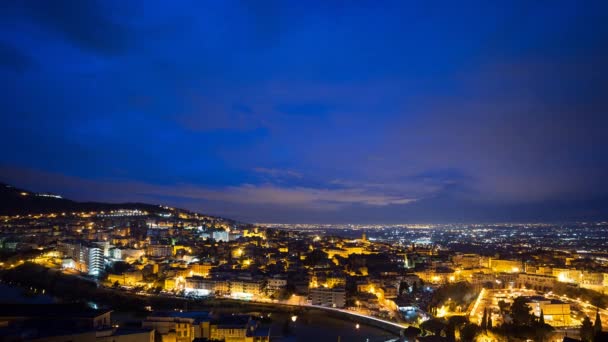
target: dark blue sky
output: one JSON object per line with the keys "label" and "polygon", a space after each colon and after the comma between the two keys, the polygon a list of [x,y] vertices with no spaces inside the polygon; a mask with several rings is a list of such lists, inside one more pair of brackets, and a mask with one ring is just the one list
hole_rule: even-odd
{"label": "dark blue sky", "polygon": [[36,191],[53,191],[78,200],[139,201],[168,204],[255,222],[410,222],[608,219],[608,3],[604,1],[318,1],[39,1],[3,1],[0,5],[0,145],[0,180]]}

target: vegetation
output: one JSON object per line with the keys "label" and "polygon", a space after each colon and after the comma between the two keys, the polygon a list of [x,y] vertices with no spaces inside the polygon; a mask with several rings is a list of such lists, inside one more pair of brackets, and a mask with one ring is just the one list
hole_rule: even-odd
{"label": "vegetation", "polygon": [[473,287],[468,282],[457,282],[459,283],[448,284],[444,285],[436,290],[433,294],[433,296],[429,304],[429,310],[444,305],[448,305],[451,311],[455,311],[458,306],[465,308],[475,299],[477,294]]}
{"label": "vegetation", "polygon": [[307,254],[305,259],[303,263],[308,266],[314,266],[327,262],[328,258],[328,254],[323,251],[319,249],[315,249]]}
{"label": "vegetation", "polygon": [[[436,336],[440,336],[446,339],[446,341],[473,341],[475,338],[481,331],[480,327],[469,322],[467,316],[452,316],[448,319],[440,318],[434,318],[423,322],[420,326],[421,330],[419,334],[423,331]],[[410,329],[410,335],[405,336],[413,336],[414,330]]]}
{"label": "vegetation", "polygon": [[601,319],[599,313],[597,310],[594,325],[594,333],[597,337],[597,335],[602,333],[602,324]]}
{"label": "vegetation", "polygon": [[507,313],[510,309],[510,304],[501,299],[500,301],[499,299],[498,306],[500,311],[503,315]]}
{"label": "vegetation", "polygon": [[461,341],[466,342],[470,342],[475,340],[475,338],[481,331],[480,327],[475,324],[471,323],[467,323],[460,331],[460,337]]}
{"label": "vegetation", "polygon": [[592,323],[589,317],[587,315],[583,320],[582,325],[580,329],[580,336],[582,341],[585,342],[591,342],[593,341],[594,333],[594,328]]}
{"label": "vegetation", "polygon": [[536,341],[543,341],[555,330],[549,325],[544,322],[544,316],[541,311],[541,317],[538,318],[532,314],[532,310],[528,304],[526,298],[522,297],[518,297],[513,302],[509,309],[507,305],[503,304],[501,310],[507,310],[512,319],[512,323],[506,323],[497,328],[488,327],[488,330],[491,330],[504,336],[514,337],[524,339],[530,339]]}

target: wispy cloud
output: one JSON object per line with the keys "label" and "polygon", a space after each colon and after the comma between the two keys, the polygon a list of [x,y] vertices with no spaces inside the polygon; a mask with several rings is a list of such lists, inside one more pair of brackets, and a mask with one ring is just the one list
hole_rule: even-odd
{"label": "wispy cloud", "polygon": [[68,197],[72,194],[81,194],[78,199],[83,200],[136,201],[152,201],[157,202],[161,199],[179,199],[180,204],[188,200],[195,202],[205,201],[220,202],[242,205],[273,205],[285,207],[301,207],[306,209],[329,210],[334,210],[351,205],[376,206],[401,205],[416,201],[416,199],[405,195],[393,194],[388,194],[381,191],[374,191],[369,188],[355,186],[336,188],[318,188],[298,186],[280,186],[269,183],[261,184],[245,184],[223,187],[208,187],[191,184],[160,185],[128,180],[93,180],[28,169],[9,167],[0,167],[0,175],[5,181],[24,187],[32,187],[32,190],[62,192],[67,193]]}
{"label": "wispy cloud", "polygon": [[253,169],[256,173],[270,176],[276,178],[303,178],[302,174],[296,171],[287,169],[267,168],[262,167],[258,167]]}

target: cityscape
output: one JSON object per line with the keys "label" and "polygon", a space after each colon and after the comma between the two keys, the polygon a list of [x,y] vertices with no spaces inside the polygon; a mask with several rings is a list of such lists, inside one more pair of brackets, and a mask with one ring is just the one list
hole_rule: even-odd
{"label": "cityscape", "polygon": [[[96,329],[96,340],[115,340],[123,338],[159,339],[163,341],[191,341],[198,339],[237,341],[283,340],[299,330],[315,326],[318,315],[341,320],[340,329],[327,333],[332,339],[388,341],[441,338],[448,340],[505,340],[509,338],[552,341],[603,334],[602,322],[608,322],[608,277],[607,222],[559,224],[415,224],[389,225],[247,224],[172,207],[131,204],[96,210],[59,212],[67,200],[58,195],[42,194],[3,185],[3,199],[16,203],[38,197],[49,204],[44,212],[1,216],[3,262],[0,277],[3,286],[22,288],[24,297],[52,296],[66,303],[85,298],[86,305],[76,312],[72,304],[24,304],[22,316],[35,322],[51,305],[81,321],[80,314],[91,318],[86,324]],[[2,308],[4,320],[13,321],[14,303]],[[15,338],[25,330],[34,335],[35,328],[22,322],[17,334],[4,336]],[[76,330],[61,338],[85,338],[92,332]],[[82,204],[70,202],[74,211]]]}
{"label": "cityscape", "polygon": [[608,0],[427,1],[245,0],[198,1],[110,0],[4,0],[0,9],[0,342],[608,342]]}

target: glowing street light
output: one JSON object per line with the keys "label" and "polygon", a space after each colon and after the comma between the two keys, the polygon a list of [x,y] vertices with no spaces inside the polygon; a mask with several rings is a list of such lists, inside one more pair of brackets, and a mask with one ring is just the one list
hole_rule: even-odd
{"label": "glowing street light", "polygon": [[357,329],[361,328],[360,327],[360,325],[358,322],[355,327]]}
{"label": "glowing street light", "polygon": [[292,322],[296,322],[297,318],[297,317],[298,316],[295,315],[291,316],[291,318]]}

